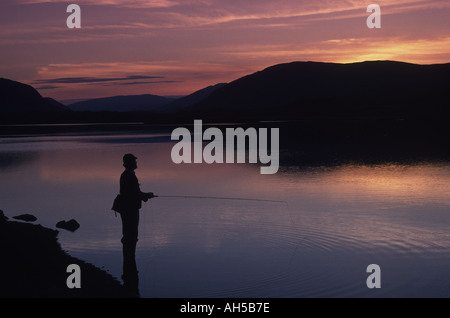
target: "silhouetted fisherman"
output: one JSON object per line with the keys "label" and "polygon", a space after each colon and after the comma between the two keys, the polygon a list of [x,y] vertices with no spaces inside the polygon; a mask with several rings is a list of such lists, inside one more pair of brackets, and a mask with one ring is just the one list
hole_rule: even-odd
{"label": "silhouetted fisherman", "polygon": [[153,192],[145,193],[141,191],[139,183],[134,170],[137,169],[137,158],[132,154],[125,154],[123,158],[123,165],[125,169],[121,175],[120,180],[120,194],[123,201],[123,211],[120,213],[122,222],[122,233],[123,235],[121,240],[123,247],[123,277],[124,285],[127,287],[138,291],[138,272],[135,259],[136,246],[138,239],[139,211],[142,206],[142,201],[146,202],[150,199],[154,197]]}

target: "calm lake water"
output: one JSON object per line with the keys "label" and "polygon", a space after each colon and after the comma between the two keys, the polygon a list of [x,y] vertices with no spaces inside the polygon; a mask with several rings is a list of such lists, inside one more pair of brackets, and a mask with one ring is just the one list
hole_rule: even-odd
{"label": "calm lake water", "polygon": [[[139,159],[137,173],[143,191],[151,191],[158,195],[245,198],[282,201],[278,202],[196,198],[156,198],[143,205],[141,212],[140,236],[136,258],[139,269],[141,297],[438,297],[450,297],[450,167],[449,163],[423,162],[411,164],[390,163],[371,165],[357,163],[328,166],[282,165],[276,175],[260,175],[259,165],[241,164],[208,164],[175,165],[170,156],[173,145],[169,132],[133,133],[7,137],[0,138],[0,207],[8,217],[29,212],[38,217],[38,223],[53,229],[59,220],[75,219],[82,225],[76,232],[60,231],[59,237],[62,247],[72,255],[104,269],[120,280],[122,259],[120,219],[110,210],[113,200],[119,189],[119,177],[123,169],[121,160],[124,153],[133,152]],[[381,289],[369,289],[365,283],[369,275],[366,271],[369,264],[378,264],[381,269]]]}

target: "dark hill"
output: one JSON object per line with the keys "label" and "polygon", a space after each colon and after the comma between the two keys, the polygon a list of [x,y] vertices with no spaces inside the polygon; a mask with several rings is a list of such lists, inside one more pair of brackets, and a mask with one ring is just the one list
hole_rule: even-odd
{"label": "dark hill", "polygon": [[188,109],[193,106],[201,102],[207,98],[215,91],[219,88],[227,85],[224,83],[220,83],[218,84],[209,86],[205,88],[199,90],[191,94],[177,99],[172,102],[164,107],[161,112],[164,113],[174,113]]}
{"label": "dark hill", "polygon": [[59,102],[52,98],[48,97],[44,97],[44,100],[49,104],[53,106],[57,109],[59,109],[65,111],[71,111],[71,109],[65,105]]}
{"label": "dark hill", "polygon": [[358,63],[346,64],[307,62],[298,62],[276,65],[234,81],[217,89],[206,99],[186,109],[186,111],[205,116],[224,116],[231,115],[257,119],[262,116],[268,119],[300,119],[306,116],[322,117],[333,116],[406,116],[423,111],[427,112],[446,111],[450,95],[450,64],[428,65],[420,65],[389,61],[373,61]]}
{"label": "dark hill", "polygon": [[31,86],[18,82],[7,79],[0,78],[0,113],[14,113],[45,112],[59,112],[68,111],[68,109],[63,105],[52,99],[44,98]]}

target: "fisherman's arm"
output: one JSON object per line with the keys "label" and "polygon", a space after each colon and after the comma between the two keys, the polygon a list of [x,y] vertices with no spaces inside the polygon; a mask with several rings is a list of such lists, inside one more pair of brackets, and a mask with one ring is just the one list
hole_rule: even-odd
{"label": "fisherman's arm", "polygon": [[153,192],[149,192],[147,193],[141,192],[141,197],[142,201],[146,202],[150,199],[156,196],[154,194]]}

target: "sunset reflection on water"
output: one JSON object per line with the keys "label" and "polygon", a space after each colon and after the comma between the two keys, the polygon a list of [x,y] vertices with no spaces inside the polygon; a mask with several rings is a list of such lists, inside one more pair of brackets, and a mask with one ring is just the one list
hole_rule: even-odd
{"label": "sunset reflection on water", "polygon": [[[82,226],[74,233],[60,232],[59,237],[63,248],[73,255],[102,267],[119,277],[121,265],[120,222],[111,210],[112,200],[117,193],[119,176],[123,169],[121,160],[124,153],[133,152],[138,158],[137,174],[142,189],[163,196],[199,196],[204,198],[156,198],[145,204],[141,212],[140,236],[137,258],[143,278],[142,293],[144,297],[183,296],[264,296],[275,297],[342,296],[370,296],[365,286],[365,265],[379,263],[388,282],[379,294],[388,296],[421,295],[447,295],[444,289],[450,285],[444,280],[436,280],[437,276],[446,274],[450,258],[449,212],[450,166],[445,163],[422,162],[414,164],[391,163],[371,165],[357,163],[316,167],[284,165],[276,175],[260,175],[259,165],[239,164],[204,164],[176,165],[171,161],[170,152],[173,144],[167,134],[144,134],[108,136],[60,136],[2,139],[0,153],[1,170],[0,197],[1,207],[7,216],[28,212],[36,215],[40,224],[53,228],[60,219],[77,219]],[[247,201],[217,199],[221,197],[255,199]],[[406,288],[414,282],[420,282],[421,288]],[[268,286],[261,291],[261,284]],[[257,200],[277,200],[272,202]]]}

